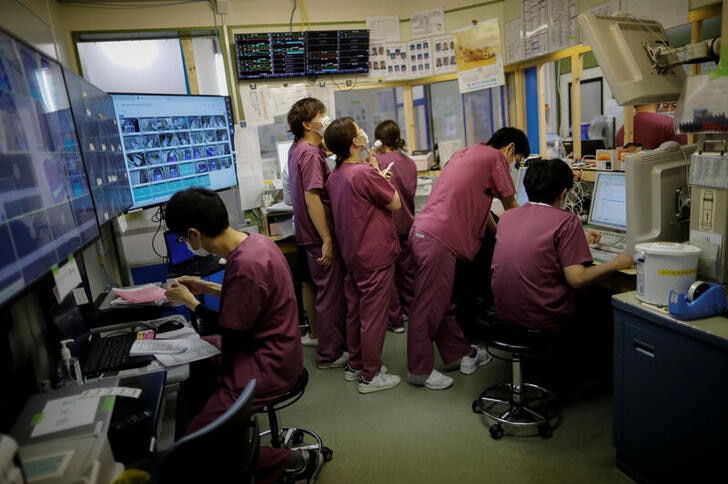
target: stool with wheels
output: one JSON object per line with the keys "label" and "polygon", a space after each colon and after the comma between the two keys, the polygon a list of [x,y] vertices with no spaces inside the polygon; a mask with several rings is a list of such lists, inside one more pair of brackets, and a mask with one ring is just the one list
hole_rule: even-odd
{"label": "stool with wheels", "polygon": [[500,439],[504,434],[504,425],[520,429],[535,428],[543,439],[551,437],[559,411],[556,397],[552,391],[541,386],[523,381],[522,365],[524,361],[545,357],[554,352],[554,337],[540,332],[528,330],[506,324],[499,324],[491,329],[486,338],[486,348],[493,357],[504,360],[510,360],[512,368],[512,381],[498,384],[485,389],[472,404],[473,411],[484,415],[494,421],[489,430],[493,439]]}
{"label": "stool with wheels", "polygon": [[297,427],[280,427],[277,411],[287,407],[299,400],[303,395],[309,379],[308,371],[304,368],[298,380],[291,389],[280,396],[272,400],[263,407],[257,410],[260,413],[268,413],[269,429],[260,432],[261,441],[269,441],[270,447],[281,448],[288,448],[292,450],[313,450],[318,452],[323,458],[321,465],[313,477],[312,482],[316,477],[323,463],[331,460],[333,456],[333,450],[323,445],[322,440],[318,434],[309,429]]}

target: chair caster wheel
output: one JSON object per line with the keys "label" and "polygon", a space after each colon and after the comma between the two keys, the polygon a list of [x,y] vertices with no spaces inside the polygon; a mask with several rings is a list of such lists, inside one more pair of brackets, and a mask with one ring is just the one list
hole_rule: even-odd
{"label": "chair caster wheel", "polygon": [[496,440],[501,438],[504,434],[503,427],[499,424],[495,424],[491,426],[489,430],[492,438]]}
{"label": "chair caster wheel", "polygon": [[480,408],[479,399],[477,399],[473,401],[472,406],[472,411],[475,413],[481,413]]}
{"label": "chair caster wheel", "polygon": [[331,461],[333,457],[333,450],[327,447],[323,447],[322,450],[324,461],[327,462]]}
{"label": "chair caster wheel", "polygon": [[539,425],[538,431],[539,435],[544,439],[547,439],[553,436],[553,431],[549,424],[545,424],[540,426]]}

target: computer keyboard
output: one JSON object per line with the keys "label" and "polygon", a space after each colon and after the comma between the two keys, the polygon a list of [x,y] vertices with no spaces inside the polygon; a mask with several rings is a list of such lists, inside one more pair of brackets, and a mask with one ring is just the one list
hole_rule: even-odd
{"label": "computer keyboard", "polygon": [[84,369],[83,373],[86,378],[96,377],[102,374],[137,367],[146,366],[154,357],[142,356],[130,356],[130,349],[137,337],[137,332],[130,332],[117,335],[95,339],[92,343],[91,347],[85,361]]}
{"label": "computer keyboard", "polygon": [[600,240],[596,248],[613,253],[622,253],[625,249],[626,235],[625,233],[597,230],[601,236]]}

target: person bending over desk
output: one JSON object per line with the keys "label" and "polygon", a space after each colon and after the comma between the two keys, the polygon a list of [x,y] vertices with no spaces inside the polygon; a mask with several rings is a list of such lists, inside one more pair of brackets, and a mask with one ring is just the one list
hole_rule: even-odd
{"label": "person bending over desk", "polygon": [[[258,410],[272,399],[281,395],[296,383],[303,370],[303,359],[298,322],[298,313],[291,273],[285,258],[275,243],[265,236],[237,231],[230,226],[227,210],[218,194],[205,188],[191,188],[172,195],[165,209],[165,219],[168,229],[178,234],[179,239],[188,243],[193,250],[203,249],[228,260],[222,285],[194,277],[180,277],[168,285],[166,295],[170,301],[183,304],[202,320],[205,332],[212,333],[204,338],[222,350],[215,360],[217,374],[208,375],[216,382],[212,394],[202,410],[186,428],[187,435],[215,420],[231,406],[252,378],[258,381],[253,407]],[[319,455],[315,451],[293,452],[288,449],[261,447],[255,472],[257,482],[277,482],[286,471],[297,479],[307,479],[318,465]],[[194,296],[208,293],[220,298],[220,313],[208,308]]]}
{"label": "person bending over desk", "polygon": [[505,211],[499,220],[492,265],[492,289],[497,317],[505,323],[558,335],[564,335],[563,342],[567,343],[574,327],[585,324],[594,318],[577,312],[577,291],[602,280],[618,270],[628,268],[634,264],[632,257],[624,252],[599,265],[593,265],[586,235],[578,215],[563,209],[567,194],[573,185],[573,174],[569,166],[559,158],[531,162],[523,182],[530,202],[514,210]]}

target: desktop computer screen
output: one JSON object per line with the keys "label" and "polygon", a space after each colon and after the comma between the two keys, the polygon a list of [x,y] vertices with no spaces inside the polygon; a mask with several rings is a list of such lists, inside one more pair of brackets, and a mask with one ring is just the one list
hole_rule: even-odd
{"label": "desktop computer screen", "polygon": [[[682,66],[673,67],[666,72],[660,72],[653,66],[648,49],[669,45],[668,38],[663,26],[658,21],[628,17],[613,17],[584,13],[578,17],[582,30],[585,43],[591,46],[594,55],[606,78],[613,95],[620,106],[665,101],[678,100],[686,80],[686,74]],[[671,54],[668,60],[672,62],[677,61],[677,54]]]}
{"label": "desktop computer screen", "polygon": [[237,185],[233,138],[234,126],[230,98],[226,96],[130,94],[112,94],[117,121],[121,136],[133,201],[132,209],[146,208],[165,203],[176,192],[194,186],[204,187],[214,190],[223,190]]}
{"label": "desktop computer screen", "polygon": [[607,172],[598,172],[595,180],[588,220],[589,225],[622,231],[626,231],[627,225],[626,186],[625,173]]}

